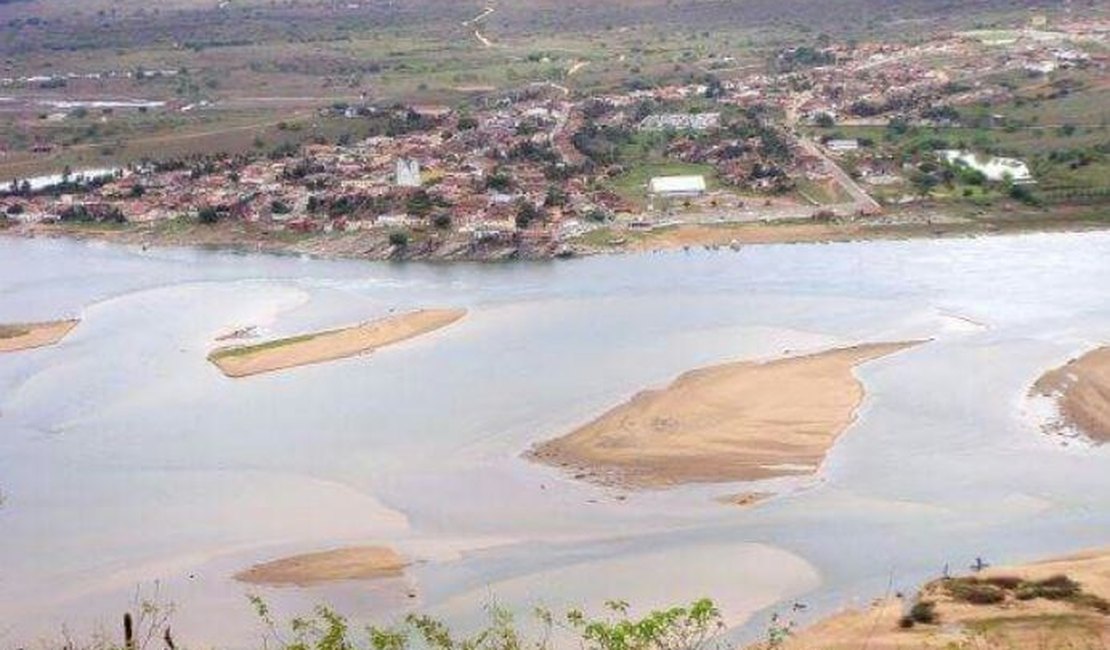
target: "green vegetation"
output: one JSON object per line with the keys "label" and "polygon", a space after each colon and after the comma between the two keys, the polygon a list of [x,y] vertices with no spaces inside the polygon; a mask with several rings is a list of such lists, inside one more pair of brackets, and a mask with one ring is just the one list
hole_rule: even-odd
{"label": "green vegetation", "polygon": [[461,636],[442,622],[429,616],[412,614],[405,617],[401,624],[390,627],[371,626],[362,631],[355,631],[347,619],[330,608],[321,606],[310,616],[293,619],[285,629],[274,621],[268,606],[262,599],[252,596],[251,601],[266,630],[265,646],[287,650],[406,650],[413,647],[435,650],[548,650],[555,647],[554,637],[571,637],[585,650],[699,650],[714,645],[714,639],[725,629],[721,615],[711,600],[701,599],[686,606],[654,611],[640,618],[631,615],[628,603],[613,601],[606,603],[607,616],[594,618],[577,609],[561,615],[542,609],[533,611],[534,622],[540,631],[535,637],[526,635],[508,610],[495,604],[487,607],[488,623],[481,629],[468,636]]}
{"label": "green vegetation", "polygon": [[217,349],[210,353],[208,358],[213,361],[226,358],[244,356],[268,350],[308,341],[323,335],[336,332],[341,330],[334,330],[326,332],[320,332],[278,339],[253,345],[235,346]]}
{"label": "green vegetation", "polygon": [[711,165],[669,161],[639,162],[628,167],[620,174],[606,181],[607,186],[627,201],[635,205],[642,205],[646,203],[648,183],[652,177],[675,175],[703,175],[706,179],[707,187],[711,190],[718,186],[715,170]]}
{"label": "green vegetation", "polygon": [[937,623],[936,602],[927,600],[917,600],[911,607],[908,613],[901,617],[899,621],[899,626],[904,629],[912,628],[916,624],[932,624]]}
{"label": "green vegetation", "polygon": [[409,231],[397,229],[390,232],[388,236],[388,240],[390,245],[396,248],[404,248],[408,246],[410,241]]}
{"label": "green vegetation", "polygon": [[1064,575],[1056,575],[1045,579],[1029,581],[1007,576],[984,578],[973,577],[953,578],[942,581],[941,585],[950,596],[957,601],[975,604],[995,604],[1000,603],[1011,597],[1017,600],[1028,600],[1039,599],[1065,601],[1079,607],[1090,608],[1104,614],[1110,614],[1110,601],[1093,594],[1084,591],[1079,583]]}

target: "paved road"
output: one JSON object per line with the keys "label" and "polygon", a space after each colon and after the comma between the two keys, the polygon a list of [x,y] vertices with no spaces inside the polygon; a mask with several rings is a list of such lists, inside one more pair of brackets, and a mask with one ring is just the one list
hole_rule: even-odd
{"label": "paved road", "polygon": [[809,153],[822,159],[827,169],[836,180],[852,198],[856,209],[868,212],[882,212],[882,206],[876,201],[846,172],[833,160],[813,141],[803,137],[799,139],[801,146]]}

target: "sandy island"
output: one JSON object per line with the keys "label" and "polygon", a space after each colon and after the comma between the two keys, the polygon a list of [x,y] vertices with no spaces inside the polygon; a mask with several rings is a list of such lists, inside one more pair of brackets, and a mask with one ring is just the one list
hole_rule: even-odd
{"label": "sandy island", "polygon": [[[790,634],[779,650],[857,650],[865,647],[869,650],[964,648],[983,650],[1009,650],[1019,648],[1107,648],[1110,640],[1110,549],[1103,549],[1054,560],[1015,567],[991,568],[973,575],[930,582],[917,594],[907,598],[888,597],[861,611],[847,611]],[[902,619],[929,619],[931,609],[931,622],[913,621],[912,626]],[[767,644],[754,645],[748,650],[764,650]]]}
{"label": "sandy island", "polygon": [[444,310],[421,310],[339,329],[303,335],[256,344],[219,348],[210,353],[208,358],[228,377],[241,377],[348,357],[368,352],[442,328],[462,318],[467,312],[462,309]]}
{"label": "sandy island", "polygon": [[70,320],[36,323],[14,324],[0,325],[0,353],[11,352],[52,345],[60,341],[80,322],[75,319]]}
{"label": "sandy island", "polygon": [[1110,346],[1096,349],[1042,376],[1032,387],[1032,394],[1055,398],[1064,424],[1075,428],[1095,442],[1104,443],[1110,441]]}
{"label": "sandy island", "polygon": [[253,584],[272,586],[310,586],[328,582],[379,578],[400,576],[408,564],[401,556],[391,549],[383,547],[354,547],[294,556],[257,565],[233,576],[236,580]]}
{"label": "sandy island", "polygon": [[839,434],[850,425],[865,392],[851,370],[857,365],[914,346],[921,342],[867,344],[767,362],[734,362],[684,373],[665,389],[645,391],[566,436],[539,445],[527,454],[534,460],[574,471],[576,478],[629,487],[660,487],[685,483],[728,482],[813,473]]}

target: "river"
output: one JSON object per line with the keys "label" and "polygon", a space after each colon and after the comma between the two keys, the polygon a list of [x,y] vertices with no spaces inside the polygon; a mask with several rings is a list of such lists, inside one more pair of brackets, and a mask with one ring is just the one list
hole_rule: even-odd
{"label": "river", "polygon": [[[258,592],[283,616],[325,601],[358,618],[386,621],[415,608],[468,626],[492,598],[525,610],[533,605],[597,607],[605,598],[622,598],[642,610],[704,595],[718,600],[738,640],[757,639],[771,613],[805,601],[799,622],[937,576],[946,564],[959,571],[979,556],[996,563],[1025,560],[1110,543],[1110,450],[1043,434],[1025,392],[1042,372],[1108,340],[1110,325],[1110,232],[813,245],[775,245],[531,263],[430,265],[336,261],[178,249],[144,249],[62,240],[0,239],[0,323],[80,317],[82,323],[58,346],[0,356],[0,647],[57,637],[63,625],[80,635],[102,626],[112,633],[137,592],[173,600],[178,642],[196,646],[246,647],[260,639],[245,593]],[[931,342],[858,369],[868,393],[854,425],[840,439],[815,477],[756,485],[707,485],[632,493],[585,484],[519,457],[533,443],[559,435],[646,387],[662,385],[684,370],[733,359],[762,358],[859,342],[932,338]],[[466,307],[469,316],[452,327],[367,356],[238,380],[228,379],[204,359],[216,336],[249,325],[270,337],[341,325],[416,307]],[[417,562],[403,578],[302,589],[248,589],[230,576],[260,560],[354,544],[389,544]],[[752,509],[723,505],[715,497],[771,487],[780,495]]]}

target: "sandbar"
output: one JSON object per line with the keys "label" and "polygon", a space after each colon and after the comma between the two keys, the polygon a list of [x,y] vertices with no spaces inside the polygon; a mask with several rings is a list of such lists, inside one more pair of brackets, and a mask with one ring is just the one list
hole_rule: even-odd
{"label": "sandbar", "polygon": [[570,434],[535,446],[526,456],[537,461],[566,469],[579,478],[603,484],[640,488],[656,488],[680,484],[742,481],[814,473],[838,435],[850,425],[865,391],[853,372],[853,367],[921,343],[921,341],[865,344],[765,362],[733,362],[684,373],[665,389],[644,391]]}
{"label": "sandbar", "polygon": [[59,321],[0,325],[0,353],[11,352],[47,346],[55,344],[62,339],[79,323],[78,319]]}
{"label": "sandbar", "polygon": [[334,581],[360,580],[401,576],[408,563],[397,553],[390,548],[369,546],[346,548],[293,556],[257,565],[234,575],[235,580],[253,584],[271,586],[310,586]]}
{"label": "sandbar", "polygon": [[218,348],[207,356],[225,375],[236,378],[339,359],[362,354],[436,330],[451,324],[462,318],[467,312],[462,309],[444,309],[440,310],[420,310],[339,329],[307,334],[251,345],[241,345]]}
{"label": "sandbar", "polygon": [[1063,423],[1074,428],[1092,440],[1100,444],[1110,441],[1110,346],[1103,346],[1073,360],[1061,367],[1047,372],[1033,385],[1032,394],[1055,398]]}

